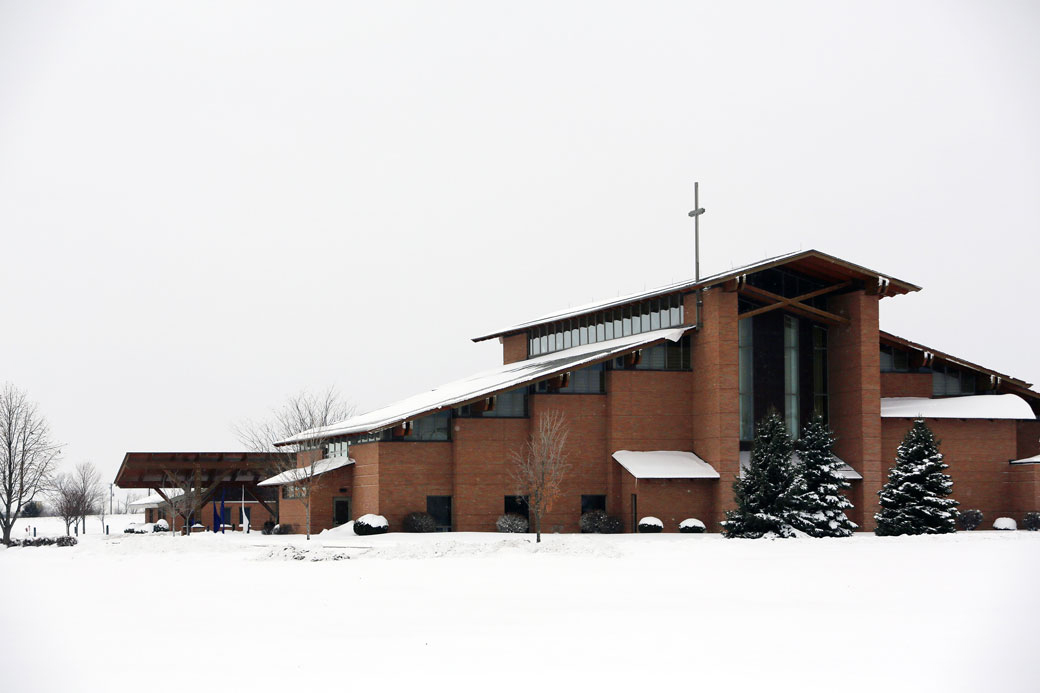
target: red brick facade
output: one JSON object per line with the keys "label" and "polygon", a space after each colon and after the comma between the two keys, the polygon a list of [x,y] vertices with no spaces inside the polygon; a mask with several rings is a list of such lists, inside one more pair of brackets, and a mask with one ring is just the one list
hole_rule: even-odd
{"label": "red brick facade", "polygon": [[[333,525],[333,499],[350,497],[352,518],[369,512],[384,515],[396,531],[407,513],[427,510],[427,496],[450,496],[454,531],[494,531],[496,519],[504,512],[505,498],[517,493],[510,476],[510,453],[521,448],[541,414],[551,410],[563,411],[570,429],[568,451],[571,468],[560,497],[543,520],[543,531],[578,532],[583,496],[604,496],[607,512],[622,519],[627,532],[640,517],[653,515],[664,521],[666,531],[676,531],[682,519],[699,518],[714,532],[733,502],[732,483],[739,473],[738,312],[739,282],[712,287],[701,294],[703,303],[698,312],[696,292],[684,296],[684,320],[692,326],[700,312],[700,329],[690,333],[690,371],[606,370],[606,394],[529,394],[527,418],[452,418],[449,442],[370,442],[350,446],[355,464],[332,473],[313,497],[312,532]],[[929,373],[882,373],[879,349],[879,294],[853,287],[827,299],[827,310],[849,321],[827,328],[827,390],[830,424],[837,437],[835,452],[864,478],[851,484],[852,518],[863,530],[873,530],[878,494],[910,420],[881,418],[881,397],[931,397],[932,377]],[[954,477],[954,496],[964,508],[980,508],[990,519],[1001,514],[1021,519],[1025,512],[1040,508],[1040,465],[1011,465],[1008,461],[1040,453],[1040,421],[930,420]],[[718,480],[636,479],[611,458],[617,450],[674,450],[694,452],[720,472]],[[528,358],[526,333],[501,338],[504,364]],[[300,501],[282,500],[280,521],[302,527]]]}

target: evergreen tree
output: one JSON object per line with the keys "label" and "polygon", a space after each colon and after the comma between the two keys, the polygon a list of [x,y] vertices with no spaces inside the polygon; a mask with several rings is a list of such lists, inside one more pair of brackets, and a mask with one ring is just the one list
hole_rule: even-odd
{"label": "evergreen tree", "polygon": [[932,432],[922,419],[915,421],[898,448],[895,466],[890,470],[887,482],[879,492],[881,511],[875,514],[876,535],[933,534],[954,532],[957,502],[948,497],[952,490],[952,478],[942,471],[947,468]]}
{"label": "evergreen tree", "polygon": [[789,519],[793,527],[815,537],[849,537],[857,527],[846,515],[844,510],[853,506],[842,491],[849,488],[851,484],[839,473],[840,461],[831,453],[835,438],[820,416],[815,416],[803,430],[800,440],[794,444],[801,461],[799,472],[805,490],[793,500],[795,508]]}
{"label": "evergreen tree", "polygon": [[758,538],[770,532],[782,537],[794,536],[790,521],[795,498],[804,492],[804,487],[791,462],[793,444],[786,431],[784,420],[773,410],[757,425],[748,468],[744,471],[744,477],[736,480],[733,487],[737,508],[726,512],[727,520],[723,523],[726,537]]}

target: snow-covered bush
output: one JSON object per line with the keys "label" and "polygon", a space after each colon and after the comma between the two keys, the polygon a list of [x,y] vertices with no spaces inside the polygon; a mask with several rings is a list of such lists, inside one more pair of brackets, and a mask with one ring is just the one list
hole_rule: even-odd
{"label": "snow-covered bush", "polygon": [[703,522],[695,518],[689,518],[682,521],[679,525],[679,533],[705,533],[706,528]]}
{"label": "snow-covered bush", "polygon": [[1030,531],[1036,531],[1040,530],[1040,512],[1029,512],[1025,514],[1023,525],[1024,528]]}
{"label": "snow-covered bush", "polygon": [[496,524],[497,531],[501,533],[526,533],[529,528],[529,524],[528,519],[518,514],[508,513],[499,517]]}
{"label": "snow-covered bush", "polygon": [[607,515],[600,524],[599,533],[604,534],[621,534],[624,530],[624,524],[622,520],[615,516]]}
{"label": "snow-covered bush", "polygon": [[39,537],[35,538],[29,538],[20,542],[20,546],[25,547],[38,547],[47,546],[55,544],[55,539],[48,537]]}
{"label": "snow-covered bush", "polygon": [[152,527],[153,532],[164,532],[169,531],[169,526],[168,522],[164,519],[159,519]]}
{"label": "snow-covered bush", "polygon": [[293,526],[290,524],[275,524],[271,532],[276,535],[287,535],[293,533]]}
{"label": "snow-covered bush", "polygon": [[592,510],[581,515],[580,520],[580,531],[583,533],[600,533],[602,525],[608,516],[601,510]]}
{"label": "snow-covered bush", "polygon": [[981,525],[983,518],[983,514],[980,510],[974,509],[968,509],[958,513],[957,521],[961,529],[966,531],[970,531],[974,530]]}
{"label": "snow-covered bush", "polygon": [[639,533],[659,533],[663,531],[663,522],[657,518],[652,516],[648,516],[641,519],[638,524],[638,529]]}
{"label": "snow-covered bush", "polygon": [[261,533],[265,535],[270,535],[274,533],[274,529],[276,526],[274,522],[269,520],[262,525]]}
{"label": "snow-covered bush", "polygon": [[1013,518],[1001,517],[995,520],[993,524],[993,529],[998,530],[1013,531],[1017,529],[1017,523]]}
{"label": "snow-covered bush", "polygon": [[387,533],[389,529],[389,524],[384,516],[373,514],[365,514],[354,521],[353,529],[356,535],[363,536],[383,534]]}
{"label": "snow-covered bush", "polygon": [[436,522],[431,514],[424,512],[413,512],[406,515],[402,522],[402,528],[404,532],[413,533],[421,533],[434,532],[436,529]]}
{"label": "snow-covered bush", "polygon": [[56,546],[63,547],[68,547],[77,545],[78,542],[76,538],[71,536],[61,536],[54,542]]}

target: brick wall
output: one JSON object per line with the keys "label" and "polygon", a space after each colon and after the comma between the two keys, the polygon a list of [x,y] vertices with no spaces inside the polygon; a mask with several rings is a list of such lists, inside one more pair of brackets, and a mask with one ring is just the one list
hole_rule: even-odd
{"label": "brick wall", "polygon": [[714,517],[715,507],[715,490],[719,482],[715,480],[684,480],[636,479],[624,469],[622,486],[625,490],[626,512],[622,517],[628,530],[634,532],[631,502],[631,495],[636,494],[636,514],[633,520],[637,523],[642,517],[653,516],[663,521],[665,532],[678,532],[679,523],[688,518],[696,518],[708,524],[708,518]]}
{"label": "brick wall", "polygon": [[527,359],[528,340],[526,333],[522,333],[499,338],[503,348],[503,364],[513,363]]}
{"label": "brick wall", "polygon": [[866,531],[874,528],[873,516],[877,509],[877,492],[885,479],[881,463],[880,366],[878,317],[878,297],[857,291],[833,297],[828,302],[830,310],[852,320],[847,326],[831,326],[828,331],[828,364],[830,425],[838,437],[834,452],[863,476],[863,480],[853,483],[851,499],[855,507],[850,512],[850,517]]}
{"label": "brick wall", "polygon": [[[350,465],[315,477],[310,490],[311,497],[310,506],[310,528],[312,534],[334,527],[334,498],[353,498],[353,488],[354,466]],[[281,497],[283,487],[279,487],[280,504],[279,515],[279,523],[283,525],[291,525],[294,533],[305,533],[307,525],[307,504],[301,499],[287,499]]]}
{"label": "brick wall", "polygon": [[1034,456],[1040,454],[1040,421],[1035,420],[1033,421],[1020,421],[1016,422],[1016,432],[1017,442],[1015,459],[1022,459]]}
{"label": "brick wall", "polygon": [[[702,329],[691,336],[692,344],[691,362],[693,370],[691,383],[692,449],[720,473],[723,482],[714,484],[713,517],[701,517],[710,530],[717,531],[725,510],[734,507],[730,481],[739,473],[739,406],[738,371],[737,294],[716,288],[703,293]],[[685,298],[684,314],[689,323],[695,320],[695,297],[691,295]]]}
{"label": "brick wall", "polygon": [[387,518],[392,531],[400,531],[404,516],[411,512],[427,512],[426,495],[452,495],[453,480],[452,469],[452,444],[448,442],[382,442],[377,444],[379,448],[379,513]]}
{"label": "brick wall", "polygon": [[932,373],[915,373],[881,372],[880,377],[880,387],[881,397],[923,397],[930,398],[932,394]]}

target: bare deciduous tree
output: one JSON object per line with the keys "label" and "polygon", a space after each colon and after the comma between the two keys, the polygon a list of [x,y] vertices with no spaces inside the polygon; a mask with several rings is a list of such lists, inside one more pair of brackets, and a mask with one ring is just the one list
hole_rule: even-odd
{"label": "bare deciduous tree", "polygon": [[520,449],[511,452],[513,480],[519,496],[527,496],[529,510],[534,516],[537,543],[541,538],[541,523],[544,513],[550,509],[560,493],[562,483],[569,468],[565,451],[569,430],[564,415],[559,410],[550,410],[541,416],[530,438]]}
{"label": "bare deciduous tree", "polygon": [[131,492],[127,492],[118,505],[120,514],[132,514],[142,512],[142,508],[136,506],[132,506],[132,503],[144,497],[144,494]]}
{"label": "bare deciduous tree", "polygon": [[48,424],[39,412],[36,404],[28,399],[27,393],[9,384],[5,384],[0,394],[0,526],[3,544],[10,544],[11,531],[24,506],[46,489],[55,462],[60,452],[59,446],[52,440]]}
{"label": "bare deciduous tree", "polygon": [[55,478],[50,490],[52,502],[58,515],[64,520],[67,535],[73,525],[82,522],[83,533],[86,533],[86,516],[103,511],[103,502],[104,488],[100,481],[100,474],[91,462],[82,462],[70,473],[61,474]]}
{"label": "bare deciduous tree", "polygon": [[[314,464],[303,464],[305,459],[300,453],[323,449],[328,440],[320,435],[303,444],[295,444],[278,447],[275,443],[292,437],[304,431],[324,428],[349,418],[355,409],[343,399],[331,388],[317,395],[303,392],[291,397],[267,419],[260,421],[245,421],[234,426],[234,433],[245,447],[252,452],[273,453],[269,472],[271,476],[285,474],[291,486],[295,487],[296,497],[304,505],[306,520],[306,534],[309,541],[311,532],[311,505],[313,496],[321,484],[321,467]],[[310,456],[320,460],[321,453]]]}

